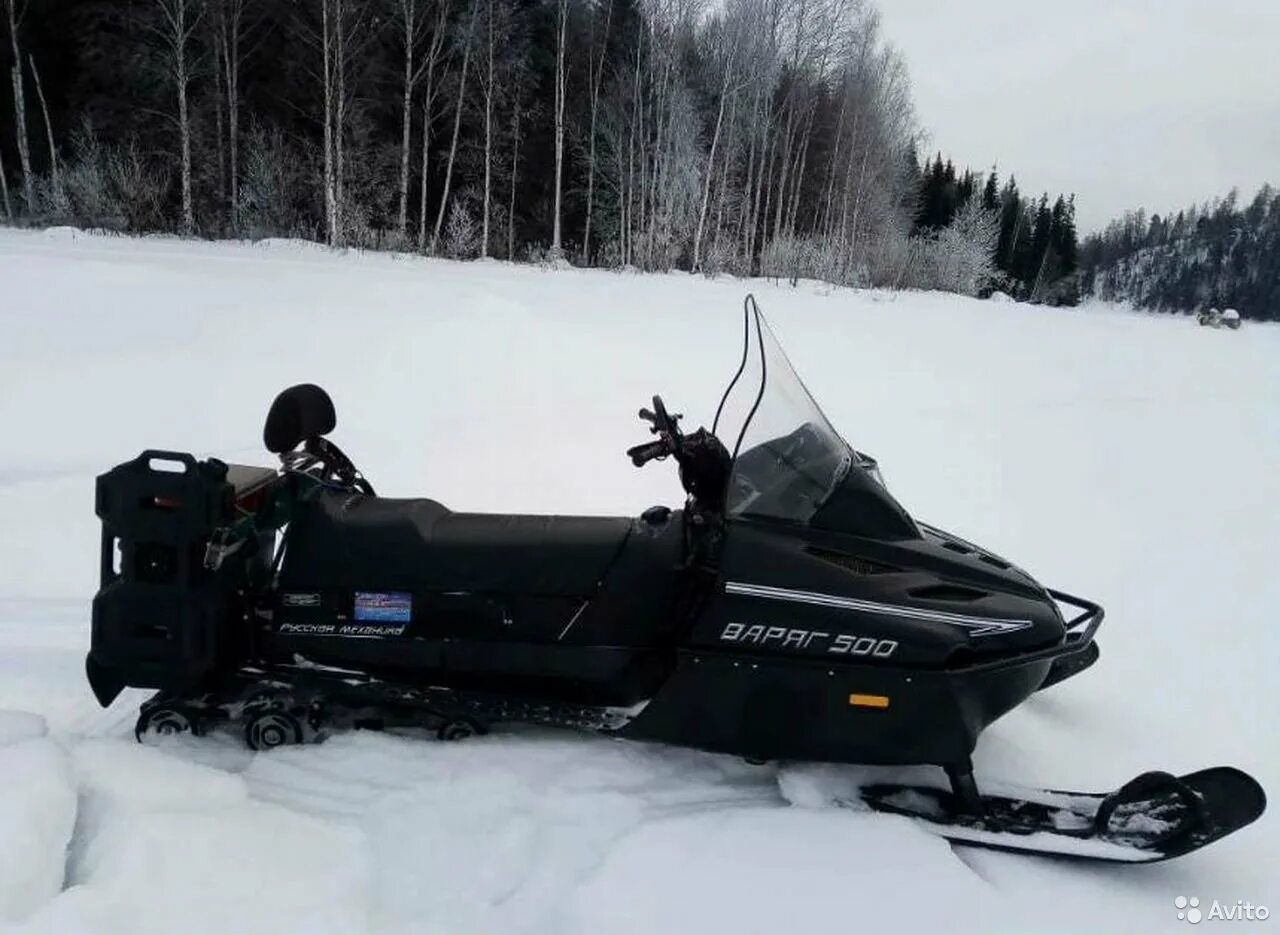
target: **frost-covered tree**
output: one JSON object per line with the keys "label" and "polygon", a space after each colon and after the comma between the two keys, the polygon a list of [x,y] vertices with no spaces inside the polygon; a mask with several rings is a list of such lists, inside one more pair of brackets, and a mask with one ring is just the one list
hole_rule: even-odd
{"label": "frost-covered tree", "polygon": [[997,280],[998,272],[995,260],[995,253],[999,232],[999,214],[985,208],[977,198],[969,198],[957,211],[950,225],[936,232],[930,243],[932,248],[929,260],[933,265],[933,288],[975,296]]}
{"label": "frost-covered tree", "polygon": [[311,172],[305,157],[280,129],[253,126],[247,135],[244,150],[243,180],[237,189],[236,215],[245,234],[254,238],[271,236],[282,233],[297,237],[305,232],[308,210],[313,199],[313,187],[309,184]]}
{"label": "frost-covered tree", "polygon": [[453,259],[471,259],[477,255],[480,247],[480,227],[475,218],[474,207],[477,200],[475,193],[469,190],[460,194],[451,204],[448,220],[444,233],[443,247],[445,255]]}

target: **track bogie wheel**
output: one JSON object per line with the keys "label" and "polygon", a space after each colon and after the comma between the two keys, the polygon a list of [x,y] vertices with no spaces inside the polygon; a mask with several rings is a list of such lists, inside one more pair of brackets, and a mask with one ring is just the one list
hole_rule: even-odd
{"label": "track bogie wheel", "polygon": [[444,722],[437,731],[438,740],[451,742],[462,740],[484,733],[483,728],[478,724],[468,719],[455,719]]}
{"label": "track bogie wheel", "polygon": [[291,712],[280,710],[264,710],[250,716],[246,722],[244,731],[245,741],[249,748],[256,751],[264,751],[283,746],[301,744],[304,737],[303,725]]}
{"label": "track bogie wheel", "polygon": [[187,735],[198,736],[204,734],[204,725],[198,714],[185,705],[166,703],[143,709],[135,725],[135,737],[138,742],[145,742],[146,737]]}

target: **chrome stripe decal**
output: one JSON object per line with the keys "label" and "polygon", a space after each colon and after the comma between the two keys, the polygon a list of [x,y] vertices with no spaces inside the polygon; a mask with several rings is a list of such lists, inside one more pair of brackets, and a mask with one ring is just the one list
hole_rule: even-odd
{"label": "chrome stripe decal", "polygon": [[567,634],[585,610],[590,602],[589,600],[584,600],[580,606],[566,625],[562,630],[557,638],[557,642],[561,641]]}
{"label": "chrome stripe decal", "polygon": [[801,591],[740,582],[727,582],[724,590],[728,594],[775,600],[914,619],[946,623],[966,630],[974,637],[1011,633],[1030,628],[1034,623],[1026,619],[1004,619],[979,617],[921,608],[887,604],[814,592]]}

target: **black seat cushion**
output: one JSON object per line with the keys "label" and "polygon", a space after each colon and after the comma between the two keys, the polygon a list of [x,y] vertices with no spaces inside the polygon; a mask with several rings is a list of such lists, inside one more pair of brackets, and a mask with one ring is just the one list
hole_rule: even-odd
{"label": "black seat cushion", "polygon": [[620,518],[455,513],[430,499],[394,499],[323,490],[297,506],[297,514],[292,518],[282,580],[288,584],[368,590],[461,591],[554,596],[586,596],[593,592],[626,541],[632,520]]}

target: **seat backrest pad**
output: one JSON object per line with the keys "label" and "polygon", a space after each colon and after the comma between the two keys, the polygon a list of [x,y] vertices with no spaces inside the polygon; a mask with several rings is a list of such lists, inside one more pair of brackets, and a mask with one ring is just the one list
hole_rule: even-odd
{"label": "seat backrest pad", "polygon": [[265,447],[274,454],[283,454],[310,438],[326,435],[336,427],[336,413],[331,398],[321,387],[313,384],[300,384],[282,391],[273,402],[266,419],[263,436]]}

